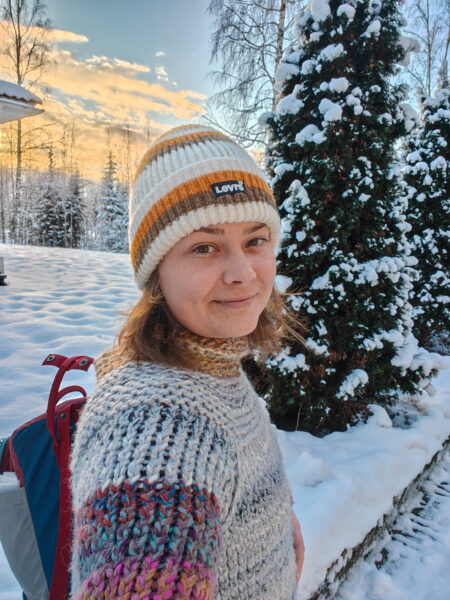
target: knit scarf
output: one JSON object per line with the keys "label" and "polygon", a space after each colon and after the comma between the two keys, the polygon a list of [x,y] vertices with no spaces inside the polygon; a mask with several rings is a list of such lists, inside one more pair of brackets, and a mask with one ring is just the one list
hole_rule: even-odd
{"label": "knit scarf", "polygon": [[[193,364],[195,370],[209,373],[217,377],[234,377],[239,376],[241,359],[249,353],[248,336],[233,338],[216,338],[202,337],[184,328],[180,331],[177,341],[181,350],[189,358],[189,362]],[[95,361],[95,369],[98,380],[111,371],[120,367],[130,361],[121,355],[118,347],[114,346],[104,351]]]}
{"label": "knit scarf", "polygon": [[180,332],[179,341],[180,347],[185,350],[194,361],[195,370],[206,372],[218,377],[234,377],[238,375],[240,370],[240,360],[249,353],[248,337],[226,338],[211,338],[199,336],[185,329]]}

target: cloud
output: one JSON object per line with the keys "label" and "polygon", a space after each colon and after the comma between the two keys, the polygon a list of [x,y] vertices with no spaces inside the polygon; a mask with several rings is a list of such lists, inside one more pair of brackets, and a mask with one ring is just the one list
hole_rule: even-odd
{"label": "cloud", "polygon": [[166,70],[164,66],[158,66],[155,68],[155,72],[158,80],[165,81],[167,82],[169,80],[167,71]]}
{"label": "cloud", "polygon": [[166,56],[166,52],[165,52],[161,50],[162,51],[157,51],[155,54],[156,57],[161,57]]}
{"label": "cloud", "polygon": [[127,61],[116,58],[110,59],[105,56],[99,56],[93,55],[93,56],[85,60],[87,65],[93,65],[97,68],[100,68],[113,70],[128,74],[137,73],[150,73],[150,68],[146,65],[141,65],[137,63],[131,63]]}
{"label": "cloud", "polygon": [[[53,30],[51,34],[51,65],[43,75],[42,82],[51,92],[44,98],[45,92],[35,90],[44,102],[45,114],[35,118],[34,123],[45,122],[66,124],[74,123],[78,132],[77,149],[77,160],[88,176],[97,177],[101,172],[105,143],[105,131],[112,128],[119,131],[127,123],[142,140],[143,150],[151,137],[154,137],[178,122],[198,120],[204,112],[205,95],[193,90],[176,88],[166,89],[168,75],[164,67],[158,65],[153,72],[157,80],[152,82],[150,66],[126,61],[118,57],[92,55],[87,58],[80,58],[74,51],[61,48],[57,45],[61,42],[83,43],[89,41],[86,36],[67,31]],[[0,55],[0,77],[8,72],[7,58]],[[0,29],[0,48],[2,43],[2,34]]]}
{"label": "cloud", "polygon": [[[52,89],[68,99],[75,98],[88,107],[89,119],[96,112],[106,115],[110,122],[120,124],[127,122],[137,127],[144,127],[146,112],[152,112],[163,117],[172,116],[180,119],[191,120],[201,115],[204,111],[205,96],[192,90],[168,90],[160,83],[152,83],[142,78],[150,69],[118,59],[112,59],[102,56],[92,56],[88,59],[80,60],[71,51],[54,51],[56,66],[46,74],[46,82]],[[167,73],[158,69],[157,74],[162,82],[166,82]]]}
{"label": "cloud", "polygon": [[85,43],[89,41],[88,37],[84,35],[68,31],[56,29],[52,29],[49,33],[49,39],[54,43],[72,42],[73,43]]}

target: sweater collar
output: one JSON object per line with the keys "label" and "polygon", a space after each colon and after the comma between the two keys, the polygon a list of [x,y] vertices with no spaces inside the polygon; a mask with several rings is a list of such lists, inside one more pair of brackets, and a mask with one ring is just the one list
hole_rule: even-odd
{"label": "sweater collar", "polygon": [[[247,336],[235,338],[210,338],[197,335],[184,328],[177,335],[177,342],[181,351],[186,353],[190,363],[192,364],[191,369],[211,374],[217,377],[237,377],[240,373],[241,359],[249,353],[249,345]],[[126,365],[130,361],[121,354],[118,346],[114,346],[104,351],[94,362],[97,378],[101,378],[111,371]]]}
{"label": "sweater collar", "polygon": [[181,349],[186,350],[193,362],[195,370],[205,372],[218,377],[235,377],[239,375],[241,364],[241,359],[249,353],[249,345],[247,336],[234,338],[215,338],[203,337],[193,333],[187,329],[183,329],[179,334],[178,342]]}

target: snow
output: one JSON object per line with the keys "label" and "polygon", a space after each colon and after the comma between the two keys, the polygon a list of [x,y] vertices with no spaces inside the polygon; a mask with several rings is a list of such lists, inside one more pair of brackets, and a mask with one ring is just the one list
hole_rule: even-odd
{"label": "snow", "polygon": [[286,163],[279,163],[281,164],[275,166],[274,171],[277,177],[281,177],[283,175],[287,172],[292,171],[294,168],[292,164]]}
{"label": "snow", "polygon": [[337,16],[345,15],[350,23],[353,20],[356,10],[354,7],[348,4],[343,4],[338,7],[337,12]]}
{"label": "snow", "polygon": [[398,64],[405,67],[409,66],[411,52],[420,52],[420,44],[417,39],[413,38],[400,34],[399,39],[399,44],[403,47],[404,53],[404,58],[399,61]]}
{"label": "snow", "polygon": [[307,75],[311,73],[314,69],[315,65],[314,61],[313,61],[309,59],[303,62],[301,66],[301,74],[303,75]]}
{"label": "snow", "polygon": [[295,114],[299,112],[304,105],[304,102],[297,97],[297,91],[300,86],[296,85],[293,92],[287,95],[280,100],[277,105],[276,110],[277,113],[283,116],[287,114]]}
{"label": "snow", "polygon": [[263,113],[258,117],[258,123],[260,126],[264,128],[268,126],[268,125],[267,121],[271,118],[273,118],[274,114],[272,111],[268,111]]}
{"label": "snow", "polygon": [[319,104],[319,111],[323,114],[325,122],[337,121],[342,118],[342,108],[338,104],[334,103],[327,98],[323,98]]}
{"label": "snow", "polygon": [[[358,567],[339,591],[335,600],[409,600],[413,597],[419,600],[448,600],[448,566],[450,562],[450,457],[433,474],[429,482],[425,484],[423,492],[410,505],[409,514],[402,514],[399,525],[402,531],[396,531],[382,539],[372,553]],[[384,546],[388,553],[388,561],[380,566],[383,561],[381,550]],[[424,508],[423,504],[427,498],[433,498]]]}
{"label": "snow", "polygon": [[[427,118],[427,121],[432,124],[436,123],[439,121],[446,121],[450,120],[450,110],[445,110],[447,109],[440,108],[435,114],[431,115]],[[444,139],[443,147],[444,146],[448,145],[447,144]]]}
{"label": "snow", "polygon": [[305,451],[301,453],[291,467],[300,473],[298,481],[302,486],[309,487],[315,487],[328,479],[332,476],[332,472],[328,464],[323,459],[314,457],[310,452]]}
{"label": "snow", "polygon": [[311,14],[315,20],[320,22],[326,20],[331,13],[329,4],[329,0],[311,0],[309,7]]}
{"label": "snow", "polygon": [[283,293],[292,285],[292,278],[284,275],[279,274],[276,278],[276,286],[278,290],[279,291]]}
{"label": "snow", "polygon": [[268,364],[275,366],[276,365],[281,372],[286,373],[294,372],[300,369],[305,370],[309,370],[309,367],[306,363],[306,359],[304,354],[300,353],[295,356],[291,356],[290,353],[291,348],[286,346],[277,357],[268,361]]}
{"label": "snow", "polygon": [[396,354],[391,361],[392,365],[408,369],[415,370],[422,366],[425,376],[429,375],[429,374],[433,368],[444,369],[448,366],[447,362],[443,359],[438,354],[430,352],[424,349],[419,347],[417,339],[411,334],[409,334],[402,345],[397,350]]}
{"label": "snow", "polygon": [[[392,423],[384,409],[374,405],[367,423],[319,439],[305,432],[277,432],[295,502],[294,509],[301,523],[306,547],[305,565],[300,585],[299,600],[306,600],[325,578],[329,566],[344,550],[360,543],[367,533],[392,506],[393,500],[425,466],[450,434],[450,371],[443,371],[432,381],[437,393],[433,396],[424,395],[409,405],[413,415],[410,425],[401,428]],[[0,350],[0,436],[9,435],[15,427],[44,411],[54,370],[40,365],[48,353],[97,355],[111,343],[123,320],[122,311],[128,309],[140,297],[133,283],[131,266],[127,255],[78,250],[0,245],[0,256],[4,256],[8,285],[0,288],[0,328],[2,335]],[[429,555],[442,570],[447,563],[440,561],[441,543],[447,538],[445,549],[448,558],[448,521],[436,521],[435,546],[418,547],[406,557],[405,569],[412,575],[411,582],[406,575],[396,579],[393,574],[379,575],[367,562],[371,575],[365,580],[365,569],[342,600],[403,600],[411,598],[441,600],[447,598],[448,587],[442,578],[423,582],[415,589]],[[21,594],[0,549],[0,600],[21,600]],[[69,382],[84,386],[89,394],[94,384],[94,373],[72,373]],[[287,349],[283,358],[287,371],[307,366],[303,353],[290,357]],[[371,587],[375,576],[389,583],[397,595],[385,595]],[[0,487],[11,485],[11,479],[0,476]],[[428,596],[421,594],[428,584],[433,593]],[[293,301],[302,302],[299,297],[291,296]]]}
{"label": "snow", "polygon": [[318,56],[318,61],[330,61],[330,62],[334,60],[340,56],[346,53],[342,44],[341,43],[337,44],[331,44],[326,47],[322,50]]}
{"label": "snow", "polygon": [[346,77],[341,77],[339,78],[332,78],[329,83],[328,86],[330,90],[339,93],[346,92],[350,83]]}
{"label": "snow", "polygon": [[406,158],[406,159],[408,163],[415,163],[422,160],[421,154],[420,150],[409,153]]}
{"label": "snow", "polygon": [[296,143],[302,146],[307,142],[312,142],[318,144],[323,143],[326,139],[325,133],[321,130],[314,124],[310,124],[306,126],[297,134],[295,139]]}
{"label": "snow", "polygon": [[[385,410],[377,405],[370,405],[373,414],[366,424],[360,424],[344,433],[336,432],[320,439],[304,432],[278,432],[295,501],[294,508],[301,523],[306,545],[305,565],[300,587],[299,600],[306,600],[322,581],[330,564],[347,548],[352,548],[361,542],[369,530],[375,527],[380,516],[391,510],[393,497],[399,495],[407,485],[421,470],[450,433],[450,378],[448,373],[435,380],[438,391],[435,397],[420,401],[420,416],[406,429],[395,428]],[[311,465],[313,461],[318,470],[316,483],[311,477]],[[413,589],[407,588],[404,592],[404,599],[412,597]],[[361,600],[368,597],[363,593],[354,595],[353,600]],[[414,571],[417,560],[409,568]]]}
{"label": "snow", "polygon": [[442,169],[444,172],[447,168],[447,162],[443,156],[438,156],[437,158],[430,163],[430,169],[433,170]]}
{"label": "snow", "polygon": [[399,103],[399,108],[403,114],[403,118],[405,122],[406,131],[408,132],[412,130],[415,126],[419,124],[419,117],[416,111],[406,102],[401,102],[403,103]]}
{"label": "snow", "polygon": [[425,161],[419,160],[415,165],[415,171],[421,171],[428,172],[429,170],[429,166]]}
{"label": "snow", "polygon": [[275,79],[276,81],[275,85],[277,90],[281,91],[284,84],[287,80],[299,74],[299,70],[298,66],[288,63],[282,62],[279,66],[277,70]]}
{"label": "snow", "polygon": [[12,98],[18,100],[22,100],[26,102],[30,102],[32,104],[42,104],[42,101],[34,94],[21,86],[11,82],[0,80],[0,97]]}
{"label": "snow", "polygon": [[315,354],[328,356],[329,355],[327,346],[324,344],[321,345],[317,343],[317,341],[312,338],[307,338],[305,342],[305,346],[306,345],[308,349],[312,350]]}
{"label": "snow", "polygon": [[296,200],[300,202],[300,207],[304,207],[310,204],[310,200],[307,192],[305,188],[301,184],[300,180],[294,180],[291,184],[289,189],[294,195]]}
{"label": "snow", "polygon": [[379,19],[374,19],[369,25],[366,30],[362,35],[361,37],[369,37],[373,34],[376,38],[377,37],[381,29],[381,23]]}
{"label": "snow", "polygon": [[360,388],[367,384],[369,378],[366,371],[359,369],[355,369],[350,373],[342,383],[337,394],[337,397],[345,399],[354,395],[357,388]]}
{"label": "snow", "polygon": [[392,116],[391,114],[386,112],[387,113],[382,113],[382,114],[378,116],[377,121],[382,124],[385,123],[391,124],[393,120]]}
{"label": "snow", "polygon": [[362,107],[360,99],[355,95],[354,96],[354,92],[346,96],[346,104],[349,106],[353,106],[353,110],[355,115],[360,115],[363,111],[363,107]]}

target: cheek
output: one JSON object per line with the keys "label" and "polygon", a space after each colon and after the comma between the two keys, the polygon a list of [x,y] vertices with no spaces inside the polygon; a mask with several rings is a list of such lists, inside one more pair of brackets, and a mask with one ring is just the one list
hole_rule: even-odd
{"label": "cheek", "polygon": [[195,269],[178,268],[167,270],[164,268],[160,270],[160,286],[170,310],[176,318],[186,315],[197,306],[201,304],[203,298],[206,294],[208,279],[206,281],[202,274],[201,270]]}

